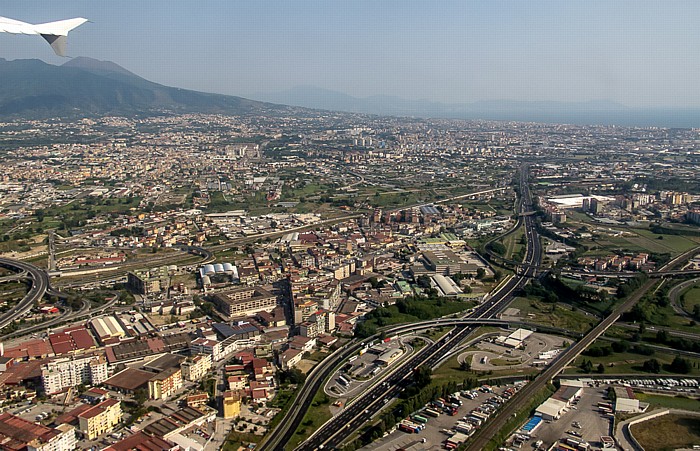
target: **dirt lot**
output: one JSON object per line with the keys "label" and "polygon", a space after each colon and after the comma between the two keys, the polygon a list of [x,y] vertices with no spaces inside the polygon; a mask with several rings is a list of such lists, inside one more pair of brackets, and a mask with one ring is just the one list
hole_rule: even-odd
{"label": "dirt lot", "polygon": [[690,448],[694,445],[700,443],[700,418],[696,417],[689,417],[674,415],[664,415],[664,416],[646,421],[637,425],[632,426],[632,431],[635,437],[646,450],[656,450],[681,448],[685,447]]}

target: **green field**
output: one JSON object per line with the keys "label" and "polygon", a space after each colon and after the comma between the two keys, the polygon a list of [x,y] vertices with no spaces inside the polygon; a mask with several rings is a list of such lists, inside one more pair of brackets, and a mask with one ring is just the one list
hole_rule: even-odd
{"label": "green field", "polygon": [[647,229],[636,229],[631,229],[641,237],[637,239],[627,238],[632,242],[638,242],[641,246],[651,249],[656,246],[658,253],[666,253],[666,252],[679,254],[697,246],[699,241],[697,237],[690,237],[678,235],[662,235],[656,234]]}
{"label": "green field", "polygon": [[[647,374],[642,369],[645,360],[656,359],[662,366],[661,374],[675,374],[666,371],[664,365],[669,365],[673,360],[675,355],[672,351],[666,352],[658,351],[651,355],[644,355],[631,352],[617,353],[614,352],[607,356],[595,357],[584,355],[577,357],[570,367],[565,370],[566,373],[585,374],[580,366],[584,360],[591,360],[595,372],[597,367],[601,362],[605,368],[605,373],[618,374]],[[688,358],[693,366],[692,371],[687,375],[692,376],[700,374],[700,370],[696,366],[700,363],[700,359]],[[609,346],[611,343],[600,339],[594,342],[590,347],[598,347]]]}
{"label": "green field", "polygon": [[521,261],[523,259],[519,256],[519,252],[524,251],[526,245],[520,242],[523,237],[524,237],[525,231],[524,227],[519,227],[517,230],[503,239],[503,243],[506,248],[505,258],[517,261]]}
{"label": "green field", "polygon": [[295,433],[285,445],[285,449],[291,450],[295,448],[332,417],[329,407],[330,403],[330,399],[320,390],[316,395],[311,405],[307,411],[300,425],[297,429]]}
{"label": "green field", "polygon": [[681,296],[681,304],[684,310],[690,313],[692,313],[695,306],[696,305],[700,304],[700,282],[698,284],[690,288],[684,292]]}
{"label": "green field", "polygon": [[651,405],[656,407],[695,411],[700,411],[700,400],[684,397],[650,394],[639,392],[635,392],[636,398]]}

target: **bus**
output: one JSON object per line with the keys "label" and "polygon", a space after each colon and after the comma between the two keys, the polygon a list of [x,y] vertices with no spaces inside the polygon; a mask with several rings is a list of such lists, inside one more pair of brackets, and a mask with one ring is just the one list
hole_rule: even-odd
{"label": "bus", "polygon": [[344,375],[340,375],[338,378],[338,382],[342,385],[347,387],[350,383],[350,380],[345,377]]}

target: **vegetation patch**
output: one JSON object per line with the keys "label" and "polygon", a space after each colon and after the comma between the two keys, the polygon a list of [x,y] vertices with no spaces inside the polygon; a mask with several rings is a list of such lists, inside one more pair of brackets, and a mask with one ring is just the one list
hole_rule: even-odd
{"label": "vegetation patch", "polygon": [[329,407],[331,399],[321,389],[316,395],[312,403],[294,434],[286,445],[284,449],[294,449],[324,424],[332,417]]}
{"label": "vegetation patch", "polygon": [[650,394],[641,392],[635,392],[635,397],[641,401],[649,403],[652,406],[664,408],[684,410],[695,411],[700,411],[700,400],[688,398],[683,396],[670,396],[654,394]]}

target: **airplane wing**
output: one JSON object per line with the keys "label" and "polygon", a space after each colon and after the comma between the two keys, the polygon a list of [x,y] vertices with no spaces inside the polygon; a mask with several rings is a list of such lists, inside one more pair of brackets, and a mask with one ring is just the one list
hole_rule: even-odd
{"label": "airplane wing", "polygon": [[46,23],[40,24],[31,24],[3,17],[0,17],[0,32],[4,32],[16,34],[37,34],[42,36],[51,46],[56,54],[60,56],[65,56],[67,40],[67,36],[70,31],[88,21],[86,18],[76,18]]}

